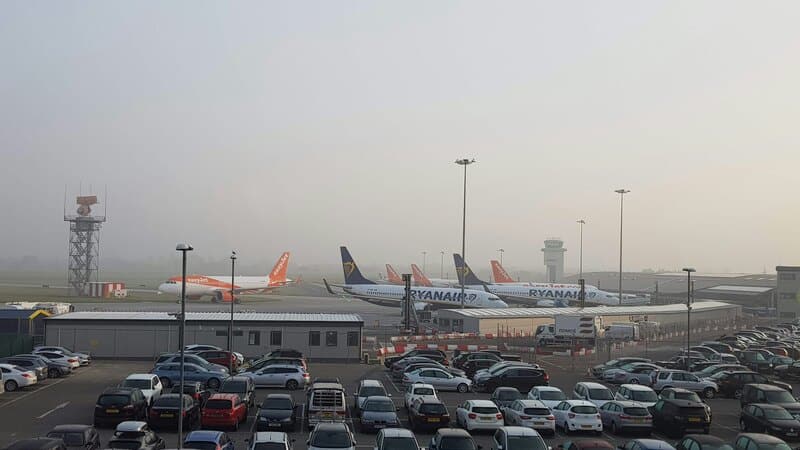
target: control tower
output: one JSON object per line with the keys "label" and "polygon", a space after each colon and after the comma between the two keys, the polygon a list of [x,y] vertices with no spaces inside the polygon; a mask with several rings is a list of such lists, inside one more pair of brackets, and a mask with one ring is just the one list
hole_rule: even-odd
{"label": "control tower", "polygon": [[64,211],[64,221],[69,223],[70,230],[69,239],[68,280],[71,296],[88,296],[89,283],[98,281],[99,263],[99,232],[102,225],[106,220],[105,215],[101,216],[92,215],[92,206],[98,203],[97,196],[91,195],[89,196],[78,196],[76,202],[78,206],[75,214],[68,214]]}
{"label": "control tower", "polygon": [[559,238],[549,238],[544,241],[545,247],[540,250],[544,253],[544,263],[546,267],[547,275],[547,282],[553,283],[561,281],[563,279],[564,271],[564,253],[566,250],[563,246],[563,241]]}

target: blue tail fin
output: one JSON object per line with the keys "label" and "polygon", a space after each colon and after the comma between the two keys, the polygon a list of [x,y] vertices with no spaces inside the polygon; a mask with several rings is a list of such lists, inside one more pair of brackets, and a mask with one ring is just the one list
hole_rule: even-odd
{"label": "blue tail fin", "polygon": [[462,257],[458,254],[453,254],[456,268],[456,272],[458,276],[459,284],[470,285],[485,285],[488,284],[478,278],[471,270]]}
{"label": "blue tail fin", "polygon": [[376,283],[363,277],[354,260],[345,246],[341,246],[340,249],[344,274],[344,282],[349,285],[372,284]]}

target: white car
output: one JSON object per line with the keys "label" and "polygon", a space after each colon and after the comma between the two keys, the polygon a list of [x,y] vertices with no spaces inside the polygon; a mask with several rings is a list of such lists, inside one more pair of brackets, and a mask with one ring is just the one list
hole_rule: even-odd
{"label": "white car", "polygon": [[540,449],[546,449],[550,448],[545,442],[539,433],[529,428],[513,426],[506,426],[494,432],[492,449],[503,450]]}
{"label": "white car", "polygon": [[41,356],[53,361],[69,365],[73,369],[80,367],[82,361],[76,356],[72,356],[61,353],[42,350],[34,350],[32,354]]}
{"label": "white car", "polygon": [[506,424],[510,426],[519,426],[534,429],[540,432],[547,432],[553,436],[555,433],[555,418],[552,414],[551,410],[540,400],[523,399],[513,401],[509,406],[502,409]]}
{"label": "white car", "polygon": [[9,364],[0,364],[0,372],[2,372],[2,378],[5,391],[10,392],[15,391],[19,388],[33,385],[37,383],[37,378],[35,373],[31,371],[28,371],[20,367]]}
{"label": "white car", "polygon": [[654,390],[649,387],[638,384],[624,384],[620,386],[615,395],[615,400],[626,401],[634,401],[643,405],[648,408],[655,405],[658,400],[658,396]]}
{"label": "white car", "polygon": [[404,403],[406,408],[409,408],[414,401],[421,398],[439,399],[433,385],[421,383],[415,383],[413,384],[409,384],[406,389]]}
{"label": "white car", "polygon": [[561,427],[565,433],[571,431],[592,431],[598,434],[602,433],[603,427],[601,417],[597,407],[591,402],[584,400],[567,400],[562,402],[551,411],[555,417],[557,427]]}
{"label": "white car", "polygon": [[158,376],[151,374],[131,374],[122,382],[121,386],[126,387],[137,388],[141,390],[144,396],[148,400],[148,405],[152,405],[154,401],[160,397],[163,390],[163,386]]}
{"label": "white car", "polygon": [[594,382],[580,382],[575,385],[573,392],[573,399],[585,400],[591,402],[598,408],[607,402],[614,399],[614,394],[610,389],[601,384]]}
{"label": "white car", "polygon": [[414,450],[421,450],[413,432],[407,429],[401,428],[386,428],[379,431],[376,436],[375,445],[373,450],[393,450],[397,449]]}
{"label": "white car", "polygon": [[539,400],[547,406],[551,410],[567,398],[563,391],[557,387],[549,386],[536,386],[531,389],[528,394],[528,399],[535,400]]}
{"label": "white car", "polygon": [[258,448],[268,448],[274,450],[290,450],[292,447],[288,435],[284,432],[273,432],[255,432],[249,443],[248,450],[255,450]]}
{"label": "white car", "polygon": [[489,400],[468,400],[460,404],[456,410],[456,423],[468,431],[475,429],[496,429],[504,426],[504,417],[495,404]]}
{"label": "white car", "polygon": [[76,352],[69,349],[65,347],[57,346],[38,346],[33,348],[33,352],[43,351],[50,352],[60,353],[69,356],[77,357],[80,361],[80,365],[89,365],[91,362],[91,358],[90,354],[82,352]]}

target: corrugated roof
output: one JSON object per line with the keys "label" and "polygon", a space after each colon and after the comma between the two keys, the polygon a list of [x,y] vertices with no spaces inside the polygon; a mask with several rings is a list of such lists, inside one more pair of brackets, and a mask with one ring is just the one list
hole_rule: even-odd
{"label": "corrugated roof", "polygon": [[46,317],[51,315],[47,311],[36,309],[0,309],[0,319],[32,319],[39,315],[43,315]]}
{"label": "corrugated roof", "polygon": [[[677,313],[686,312],[686,304],[671,304],[666,305],[622,306],[615,306],[587,307],[582,310],[576,307],[558,308],[518,308],[496,309],[451,309],[443,310],[454,314],[476,318],[496,318],[500,317],[511,318],[550,317],[556,314],[562,315],[567,314],[625,315],[635,315]],[[740,308],[739,306],[717,301],[698,301],[692,304],[692,311],[706,311],[710,310]]]}
{"label": "corrugated roof", "polygon": [[[319,313],[272,313],[241,312],[233,314],[235,321],[280,322],[354,322],[363,323],[363,319],[357,314]],[[174,313],[160,312],[144,312],[132,311],[128,312],[112,311],[103,312],[91,311],[78,311],[51,317],[47,320],[111,320],[172,321],[176,320]],[[186,312],[186,321],[230,321],[230,313],[215,312]]]}
{"label": "corrugated roof", "polygon": [[702,289],[705,291],[727,291],[740,293],[753,294],[759,294],[767,292],[772,290],[775,288],[767,287],[751,286],[729,285],[719,285],[713,287]]}

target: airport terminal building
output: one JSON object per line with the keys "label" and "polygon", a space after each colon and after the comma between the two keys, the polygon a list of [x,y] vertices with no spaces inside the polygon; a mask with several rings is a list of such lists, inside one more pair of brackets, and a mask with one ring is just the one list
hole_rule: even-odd
{"label": "airport terminal building", "polygon": [[[233,350],[241,353],[247,357],[257,357],[277,348],[290,348],[302,351],[309,360],[337,362],[357,361],[361,358],[363,319],[356,314],[296,313],[263,313],[242,312],[234,313]],[[179,323],[175,316],[165,312],[85,312],[69,313],[48,318],[45,322],[45,344],[65,346],[78,351],[88,351],[97,358],[153,359],[163,353],[179,351]],[[215,312],[187,312],[185,344],[208,344],[227,348],[230,314]]]}

